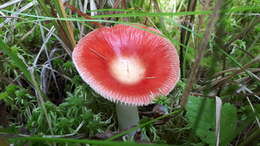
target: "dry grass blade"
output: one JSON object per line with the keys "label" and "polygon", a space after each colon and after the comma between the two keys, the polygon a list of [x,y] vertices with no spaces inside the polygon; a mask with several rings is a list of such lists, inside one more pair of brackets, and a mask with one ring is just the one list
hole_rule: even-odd
{"label": "dry grass blade", "polygon": [[55,29],[53,28],[55,27],[52,27],[47,35],[47,37],[44,41],[41,47],[41,48],[38,53],[33,63],[33,66],[36,67],[38,61],[40,56],[44,49],[46,45],[46,44],[52,35]]}
{"label": "dry grass blade", "polygon": [[[74,40],[74,35],[73,30],[72,23],[68,21],[58,21],[58,25],[56,29],[60,30],[61,34],[60,35],[61,38],[63,38],[63,40],[67,40],[66,39],[69,41],[64,41],[71,50],[75,47],[76,43],[75,38]],[[58,17],[63,18],[67,18],[67,16],[65,10],[65,9],[61,0],[54,0],[54,4],[58,14]]]}
{"label": "dry grass blade", "polygon": [[[70,21],[64,20],[66,21],[58,20],[53,20],[55,21],[51,21],[51,22],[54,26],[58,32],[58,34],[62,42],[64,48],[67,52],[70,56],[71,54],[71,52],[76,44],[76,42],[74,38],[74,36],[72,24]],[[42,8],[38,10],[41,10],[46,16],[51,17],[56,17],[66,19],[67,17],[63,4],[61,0],[53,0],[53,3],[49,3],[49,1],[42,0],[38,0],[39,4],[39,6]],[[49,7],[46,6],[48,5]]]}
{"label": "dry grass blade", "polygon": [[[221,74],[236,72],[241,70],[241,68],[229,68],[231,69],[227,69],[216,73],[211,76],[213,77],[217,77],[223,75]],[[248,68],[247,70],[253,73],[256,72],[260,72],[260,68]]]}
{"label": "dry grass blade", "polygon": [[[13,17],[15,18],[16,17],[17,17],[19,13],[20,13],[30,8],[37,3],[35,2],[37,1],[33,1],[29,3],[24,6],[16,11],[15,13],[10,16]],[[0,24],[0,28],[4,26],[4,25],[9,22],[14,18],[7,18],[6,18],[4,22]]]}
{"label": "dry grass blade", "polygon": [[[94,0],[90,0],[90,9],[91,11],[96,10],[97,10],[97,7]],[[91,16],[97,15],[97,12],[91,12]]]}
{"label": "dry grass blade", "polygon": [[0,4],[0,9],[2,9],[17,3],[23,0],[11,0],[13,1],[9,1],[1,5]]}
{"label": "dry grass blade", "polygon": [[[248,63],[241,67],[240,69],[236,70],[231,74],[217,80],[216,80],[212,83],[211,84],[211,88],[215,87],[214,88],[221,86],[223,86],[223,84],[227,81],[231,79],[237,75],[243,72],[247,72],[251,75],[257,80],[260,81],[259,77],[247,69],[248,68],[252,65],[258,63],[260,60],[260,56],[258,56],[256,57]],[[197,90],[202,90],[206,88],[208,88],[208,86],[204,86],[201,88]]]}
{"label": "dry grass blade", "polygon": [[216,126],[215,130],[216,138],[216,146],[219,146],[220,142],[220,134],[221,120],[221,116],[222,102],[221,98],[220,98],[216,96],[215,98],[216,102]]}
{"label": "dry grass blade", "polygon": [[[0,146],[3,145],[1,137],[9,140],[9,145],[111,145],[115,146],[130,145],[212,145],[220,146],[225,145],[257,145],[260,133],[260,117],[259,112],[260,91],[259,44],[260,32],[258,12],[259,7],[257,1],[235,0],[145,0],[22,0],[1,0],[0,6]],[[159,87],[159,75],[155,73],[162,68],[169,68],[161,63],[157,68],[156,63],[162,56],[158,55],[158,50],[139,47],[143,44],[155,46],[154,37],[144,38],[150,33],[166,39],[178,50],[181,69],[181,78],[169,94],[157,97],[155,100],[149,101],[150,105],[139,107],[135,113],[140,116],[141,122],[135,126],[119,130],[120,121],[118,122],[114,103],[102,98],[103,93],[93,91],[91,83],[84,81],[70,56],[78,40],[98,29],[105,27],[112,27],[117,25],[123,25],[148,32],[143,35],[134,36],[137,32],[123,34],[124,28],[112,29],[113,34],[109,33],[104,37],[111,37],[111,39],[102,38],[102,34],[97,34],[96,41],[90,41],[92,46],[88,53],[92,53],[92,58],[86,58],[85,62],[81,62],[82,66],[87,68],[92,65],[91,69],[98,68],[93,73],[97,77],[101,86],[107,86],[107,91],[111,91],[111,96],[117,96],[121,91],[123,96],[129,95],[137,101],[141,101],[145,97],[136,95],[146,92],[148,96],[154,96],[146,87],[142,86],[143,83],[149,85],[158,81]],[[113,75],[115,71],[108,68],[116,57],[110,48],[119,47],[123,52],[123,56],[127,55],[140,58],[147,73],[139,84],[127,84],[119,82]],[[126,136],[138,131],[132,139]],[[116,88],[110,89],[111,84],[120,86]],[[168,47],[159,43],[158,48]],[[165,93],[166,89],[161,89],[157,92]],[[137,143],[126,142],[126,140],[136,141]],[[166,55],[167,59],[174,58]],[[95,60],[88,63],[89,59]],[[152,32],[152,28],[158,30]],[[94,62],[99,61],[100,65]],[[116,44],[111,46],[111,42]]]}

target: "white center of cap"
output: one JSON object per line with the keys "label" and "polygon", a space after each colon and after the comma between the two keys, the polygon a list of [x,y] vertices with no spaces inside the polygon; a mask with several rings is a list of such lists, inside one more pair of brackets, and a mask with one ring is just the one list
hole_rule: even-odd
{"label": "white center of cap", "polygon": [[140,61],[136,58],[122,57],[118,57],[113,60],[110,65],[110,69],[113,76],[113,77],[122,83],[127,84],[132,84],[136,83],[142,79],[144,75],[145,71],[145,68]]}

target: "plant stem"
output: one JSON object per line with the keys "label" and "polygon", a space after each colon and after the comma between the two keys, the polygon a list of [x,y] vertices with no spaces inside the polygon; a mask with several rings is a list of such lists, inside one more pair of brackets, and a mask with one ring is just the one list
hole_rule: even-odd
{"label": "plant stem", "polygon": [[[134,126],[138,125],[139,121],[139,118],[137,106],[133,106],[120,103],[117,103],[116,105],[116,109],[118,121],[120,130],[125,130],[133,127]],[[137,131],[132,131],[134,132],[127,134],[130,136],[134,136],[136,132]]]}
{"label": "plant stem", "polygon": [[198,53],[195,59],[195,62],[192,67],[191,72],[189,76],[187,84],[183,92],[182,98],[181,99],[181,103],[180,103],[182,107],[185,107],[186,104],[194,83],[196,83],[197,79],[197,74],[199,70],[201,59],[202,61],[206,48],[207,50],[208,43],[210,39],[212,33],[219,17],[219,11],[222,5],[223,0],[217,0],[212,14],[204,34],[204,37],[199,46],[197,50]]}

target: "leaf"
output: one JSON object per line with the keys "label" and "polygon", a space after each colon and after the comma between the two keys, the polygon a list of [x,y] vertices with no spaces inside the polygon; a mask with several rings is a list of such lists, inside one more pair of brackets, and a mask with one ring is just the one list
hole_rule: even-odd
{"label": "leaf", "polygon": [[[190,96],[186,108],[187,112],[186,116],[188,119],[189,124],[193,129],[195,133],[201,140],[210,145],[215,145],[216,138],[215,133],[215,104],[215,100],[211,99]],[[236,131],[237,112],[236,107],[232,105],[227,103],[222,106],[221,117],[220,142],[223,146],[227,145],[232,141],[236,134],[235,129]]]}
{"label": "leaf", "polygon": [[236,132],[237,111],[236,107],[231,104],[227,103],[222,107],[221,126],[221,144],[224,145],[228,145],[228,143],[232,141],[232,139],[236,136]]}
{"label": "leaf", "polygon": [[[213,101],[214,100],[204,99],[206,101],[203,101],[203,98],[193,97],[189,97],[189,101],[188,101],[186,109],[187,109],[187,116],[190,124],[194,130],[195,134],[201,138],[201,140],[211,145],[214,145],[215,143],[215,134],[213,130],[214,130],[215,124],[215,107]],[[203,109],[200,113],[200,106],[203,105],[204,103],[204,111]]]}

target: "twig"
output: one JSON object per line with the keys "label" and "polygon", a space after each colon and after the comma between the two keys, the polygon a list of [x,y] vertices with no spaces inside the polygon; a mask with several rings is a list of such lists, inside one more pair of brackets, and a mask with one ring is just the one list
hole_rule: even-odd
{"label": "twig", "polygon": [[222,4],[222,0],[218,0],[216,3],[213,14],[212,13],[211,18],[207,26],[206,31],[204,35],[204,38],[199,46],[198,50],[197,48],[198,55],[196,56],[195,63],[194,63],[188,80],[187,85],[185,88],[183,95],[181,99],[181,103],[180,103],[183,108],[186,104],[188,99],[188,97],[192,89],[193,83],[197,82],[196,81],[196,77],[199,67],[201,60],[202,59],[204,55],[204,51],[205,51],[208,45],[208,42],[210,38],[210,35],[213,31],[215,25],[219,17],[219,12]]}
{"label": "twig", "polygon": [[[184,78],[185,78],[185,56],[186,48],[183,46],[184,45],[187,46],[191,35],[191,32],[186,30],[187,29],[182,27],[181,30],[180,38],[181,40],[181,44],[184,44],[180,46],[180,56],[181,72],[181,77]],[[188,28],[189,29],[191,29],[193,25],[192,23],[194,22],[195,16],[193,15],[187,15],[186,17],[185,15],[184,21],[183,19],[182,25]],[[188,5],[187,11],[195,11],[196,6],[197,2],[197,0],[189,0]]]}
{"label": "twig", "polygon": [[[241,69],[235,71],[231,74],[215,81],[212,83],[211,84],[211,88],[213,87],[217,87],[222,85],[228,80],[232,78],[238,74],[244,71],[244,72],[248,72],[247,68],[248,68],[252,65],[259,62],[260,58],[260,56],[257,56],[256,58],[251,61],[247,64],[246,64],[240,68]],[[260,81],[260,80],[257,76],[252,73],[251,75],[253,75],[253,77],[259,81]],[[208,86],[204,86],[201,88],[197,90],[202,90],[206,88],[208,88]]]}

